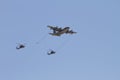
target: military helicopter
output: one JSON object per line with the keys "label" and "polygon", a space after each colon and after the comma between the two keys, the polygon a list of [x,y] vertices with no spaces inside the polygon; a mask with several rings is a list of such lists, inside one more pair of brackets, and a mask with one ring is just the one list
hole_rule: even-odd
{"label": "military helicopter", "polygon": [[57,26],[56,27],[52,26],[46,26],[49,28],[54,31],[52,32],[54,33],[48,33],[51,35],[56,36],[60,36],[65,33],[68,34],[72,34],[77,33],[72,30],[70,30],[70,27],[60,28]]}
{"label": "military helicopter", "polygon": [[20,50],[18,49],[25,48],[25,45],[23,44],[19,44],[16,48],[16,49]]}
{"label": "military helicopter", "polygon": [[57,53],[53,50],[49,50],[47,53],[49,55]]}

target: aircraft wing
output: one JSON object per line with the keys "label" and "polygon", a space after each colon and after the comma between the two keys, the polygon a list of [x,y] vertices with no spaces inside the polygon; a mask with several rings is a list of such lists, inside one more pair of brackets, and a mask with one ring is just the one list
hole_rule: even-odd
{"label": "aircraft wing", "polygon": [[54,29],[55,27],[48,25],[47,27],[51,29]]}
{"label": "aircraft wing", "polygon": [[55,36],[61,36],[61,34],[57,33],[49,33],[50,35]]}
{"label": "aircraft wing", "polygon": [[55,26],[50,26],[48,25],[47,27],[53,30],[58,31],[62,31],[63,29],[62,28],[58,28],[58,26],[54,27]]}

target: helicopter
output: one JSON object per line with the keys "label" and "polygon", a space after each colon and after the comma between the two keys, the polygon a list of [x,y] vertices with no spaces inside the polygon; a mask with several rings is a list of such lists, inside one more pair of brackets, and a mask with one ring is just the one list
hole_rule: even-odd
{"label": "helicopter", "polygon": [[16,48],[16,49],[20,50],[18,49],[25,48],[25,45],[23,44],[19,44]]}
{"label": "helicopter", "polygon": [[46,53],[49,55],[57,53],[53,50],[51,50]]}

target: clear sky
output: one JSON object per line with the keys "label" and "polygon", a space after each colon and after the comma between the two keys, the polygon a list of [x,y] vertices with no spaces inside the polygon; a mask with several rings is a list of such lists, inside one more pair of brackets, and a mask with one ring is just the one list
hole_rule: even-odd
{"label": "clear sky", "polygon": [[[0,53],[0,80],[120,80],[120,22],[120,0],[0,0],[0,46],[1,44]],[[60,37],[57,37],[49,35],[50,30],[46,27],[47,25],[58,26],[62,27],[69,26],[75,31],[78,33],[70,36],[69,34],[65,35],[65,34]],[[27,46],[25,48],[20,50],[16,50],[17,43],[23,43]],[[54,49],[57,53],[53,55],[47,55],[47,51],[50,49]]]}

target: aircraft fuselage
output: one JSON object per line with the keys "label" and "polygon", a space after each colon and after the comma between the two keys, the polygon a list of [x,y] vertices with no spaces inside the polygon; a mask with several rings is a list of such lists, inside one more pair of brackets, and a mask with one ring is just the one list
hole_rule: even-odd
{"label": "aircraft fuselage", "polygon": [[66,28],[61,31],[56,33],[50,33],[51,35],[56,36],[60,36],[62,34],[66,33],[69,29],[70,28]]}

